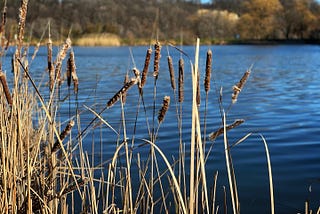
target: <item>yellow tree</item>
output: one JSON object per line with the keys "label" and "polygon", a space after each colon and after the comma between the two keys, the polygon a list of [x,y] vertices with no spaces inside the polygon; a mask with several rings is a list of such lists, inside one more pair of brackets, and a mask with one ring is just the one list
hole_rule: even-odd
{"label": "yellow tree", "polygon": [[311,31],[318,27],[317,16],[312,10],[318,4],[312,0],[282,0],[284,8],[282,15],[282,31],[284,32],[286,39],[304,39],[309,37]]}
{"label": "yellow tree", "polygon": [[279,0],[244,0],[243,7],[245,12],[240,18],[238,26],[239,33],[241,38],[248,39],[267,39],[273,37],[278,25],[278,20],[279,14],[282,10],[282,6]]}

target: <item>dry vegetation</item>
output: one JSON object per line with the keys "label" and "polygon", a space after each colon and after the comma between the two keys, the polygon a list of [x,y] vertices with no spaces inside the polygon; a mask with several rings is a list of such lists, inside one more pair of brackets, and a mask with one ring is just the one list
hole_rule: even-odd
{"label": "dry vegetation", "polygon": [[[153,49],[148,49],[142,72],[133,67],[133,78],[125,78],[124,86],[119,86],[119,90],[107,103],[105,108],[98,113],[88,108],[96,116],[87,127],[81,131],[79,110],[64,123],[59,120],[59,91],[64,90],[62,70],[62,62],[67,59],[67,85],[70,97],[77,99],[79,82],[76,72],[75,58],[70,37],[62,45],[55,60],[52,59],[52,44],[49,31],[47,40],[48,60],[48,82],[49,98],[44,99],[33,79],[28,66],[32,61],[23,54],[27,47],[22,44],[28,1],[23,0],[20,8],[19,33],[15,54],[12,61],[14,76],[11,84],[7,84],[6,74],[0,71],[1,86],[0,91],[0,121],[1,125],[0,136],[0,210],[4,213],[157,213],[220,213],[224,204],[215,204],[217,173],[212,187],[207,185],[206,162],[209,153],[205,149],[206,131],[201,129],[197,95],[200,82],[198,77],[199,49],[200,41],[197,40],[194,62],[180,50],[181,58],[173,59],[168,55],[168,64],[172,89],[175,97],[164,96],[162,106],[157,115],[156,102],[158,74],[161,57],[161,44],[157,41]],[[117,146],[112,159],[103,165],[93,166],[82,144],[86,133],[95,129],[89,127],[98,120],[105,124],[117,134]],[[176,109],[179,132],[179,157],[172,164],[156,143],[161,125],[165,122],[166,112],[174,105]],[[220,104],[221,126],[216,133],[212,133],[210,136],[224,135],[225,157],[228,176],[229,191],[224,194],[230,195],[233,213],[240,213],[240,208],[235,175],[227,135],[227,131],[242,123],[226,125],[227,113]],[[148,139],[138,139],[127,135],[125,112],[125,96],[134,86],[138,87],[139,98],[136,118],[142,117],[146,122],[148,130]],[[191,141],[186,145],[182,140],[182,120],[184,100],[184,77],[187,73],[192,76],[192,128],[189,132]],[[154,87],[153,118],[149,119],[142,113],[138,114],[141,107],[146,112],[143,90],[147,82],[152,84],[152,80],[146,81],[151,61],[153,64],[153,83]],[[115,103],[120,103],[123,124],[119,133],[102,118],[102,112],[111,108],[116,108]],[[270,210],[274,214],[273,188],[271,166],[267,144],[261,135],[261,141],[265,145],[270,185]],[[249,69],[234,87],[234,91],[229,109],[234,105],[250,74]],[[207,106],[212,66],[212,53],[209,49],[207,55],[205,87]],[[150,152],[146,154],[135,153],[133,144],[150,147]],[[175,73],[172,64],[172,60],[178,60],[178,89],[175,84]],[[102,166],[107,168],[107,174],[102,173],[97,177],[95,171],[100,171]],[[6,44],[5,31],[2,27],[1,45]],[[3,45],[1,49],[1,55],[5,56],[7,48]],[[190,154],[190,165],[186,165],[186,154]],[[160,160],[166,165],[164,169],[159,167]],[[236,143],[240,143],[251,135],[250,133]],[[142,155],[147,156],[146,160],[141,160]]]}

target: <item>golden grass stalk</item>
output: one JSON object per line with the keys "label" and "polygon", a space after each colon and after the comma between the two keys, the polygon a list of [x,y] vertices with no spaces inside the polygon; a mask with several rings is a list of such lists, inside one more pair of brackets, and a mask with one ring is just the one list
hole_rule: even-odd
{"label": "golden grass stalk", "polygon": [[227,128],[226,121],[226,116],[224,112],[223,114],[223,122],[224,140],[224,147],[225,153],[226,165],[229,182],[230,191],[232,203],[233,211],[234,214],[238,214],[239,212],[239,204],[236,195],[237,195],[236,190],[237,192],[236,187],[234,181],[234,176],[232,172],[233,169],[230,154],[230,150],[227,137],[227,131],[226,126]]}
{"label": "golden grass stalk", "polygon": [[0,72],[0,79],[3,89],[4,92],[8,103],[10,107],[11,106],[12,106],[13,103],[12,98],[9,87],[8,86],[5,75],[1,70]]}
{"label": "golden grass stalk", "polygon": [[174,91],[176,88],[175,78],[175,74],[173,65],[172,58],[173,57],[169,56],[167,58],[169,70],[170,78],[171,86]]}
{"label": "golden grass stalk", "polygon": [[248,79],[251,72],[249,68],[244,74],[238,83],[235,85],[233,87],[232,102],[233,104],[237,102],[238,95],[239,95],[245,84]]}
{"label": "golden grass stalk", "polygon": [[265,148],[267,161],[268,167],[269,180],[270,196],[271,213],[272,214],[274,214],[275,213],[274,198],[273,184],[272,171],[271,163],[268,147],[267,143],[265,139],[262,135],[259,136],[262,138]]}
{"label": "golden grass stalk", "polygon": [[[65,128],[61,133],[59,136],[61,142],[63,142],[64,139],[68,136],[71,131],[71,130],[75,123],[73,120],[72,121],[71,119]],[[57,151],[61,148],[61,143],[57,140],[53,146],[51,152],[53,153]]]}
{"label": "golden grass stalk", "polygon": [[141,83],[140,87],[143,88],[146,82],[149,66],[152,52],[152,50],[150,47],[147,51],[145,61],[144,66],[141,77]]}
{"label": "golden grass stalk", "polygon": [[208,93],[210,89],[210,83],[212,68],[212,51],[210,49],[207,51],[206,64],[206,68],[205,79],[204,84],[205,92]]}
{"label": "golden grass stalk", "polygon": [[[216,131],[209,134],[209,140],[213,141],[214,140],[219,136],[224,133],[224,127],[220,128]],[[245,121],[242,119],[238,119],[236,120],[231,124],[226,126],[226,131],[228,131],[235,128],[236,127],[242,124]]]}
{"label": "golden grass stalk", "polygon": [[133,85],[137,83],[137,80],[134,78],[132,78],[128,83],[124,84],[124,85],[112,98],[108,101],[107,106],[108,107],[110,108],[111,107],[118,101],[121,96],[123,96],[123,94],[127,92]]}
{"label": "golden grass stalk", "polygon": [[154,46],[155,50],[154,61],[154,69],[153,76],[156,78],[154,79],[158,79],[159,71],[159,67],[161,55],[161,47],[160,42],[157,41]]}
{"label": "golden grass stalk", "polygon": [[163,122],[165,115],[168,110],[170,103],[170,96],[165,96],[163,99],[163,101],[161,109],[159,110],[158,119],[159,124]]}
{"label": "golden grass stalk", "polygon": [[178,87],[179,88],[178,93],[178,102],[181,103],[184,101],[184,62],[183,58],[180,58],[179,61],[179,66]]}

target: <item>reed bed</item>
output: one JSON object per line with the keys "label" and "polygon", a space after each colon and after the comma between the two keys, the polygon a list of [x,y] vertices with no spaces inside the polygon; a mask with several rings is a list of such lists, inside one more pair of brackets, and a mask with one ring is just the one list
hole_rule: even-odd
{"label": "reed bed", "polygon": [[[233,92],[228,99],[231,105],[225,112],[222,101],[222,92],[218,93],[218,86],[214,86],[220,107],[221,121],[217,121],[216,130],[207,136],[206,131],[208,98],[210,93],[212,73],[214,67],[212,50],[207,50],[205,71],[199,70],[200,40],[197,39],[194,60],[180,49],[174,46],[173,50],[181,54],[178,59],[171,57],[168,50],[167,63],[168,67],[160,69],[161,53],[161,44],[157,40],[153,48],[146,49],[146,56],[141,72],[135,66],[126,72],[123,83],[107,101],[104,108],[98,112],[92,107],[84,107],[95,116],[83,130],[80,118],[80,107],[76,104],[74,113],[70,111],[68,121],[60,121],[59,113],[61,101],[60,92],[67,92],[69,99],[77,103],[80,85],[76,69],[76,54],[72,46],[71,38],[67,37],[65,43],[61,45],[54,61],[50,29],[49,23],[47,43],[47,74],[49,97],[45,98],[32,77],[32,71],[28,62],[28,57],[23,57],[22,49],[28,49],[22,45],[28,1],[21,1],[19,29],[19,40],[13,60],[14,79],[8,85],[5,73],[0,71],[1,86],[0,91],[0,144],[0,206],[3,213],[228,213],[227,209],[236,214],[241,213],[236,175],[232,159],[232,149],[254,134],[249,132],[237,142],[230,143],[228,137],[229,131],[244,123],[244,119],[239,119],[227,126],[228,116],[250,76],[251,68],[246,71],[241,79],[233,88]],[[100,124],[104,124],[117,136],[112,140],[116,146],[112,156],[109,160],[96,164],[93,157],[91,161],[88,152],[84,150],[83,143],[88,133],[96,134]],[[217,188],[218,172],[214,175],[213,183],[209,182],[206,167],[206,163],[212,151],[212,145],[219,140],[223,142],[227,177],[224,188],[223,202],[217,200]],[[178,135],[171,142],[177,144],[179,149],[178,156],[171,159],[162,151],[158,141],[159,134],[166,122],[165,118],[169,111],[176,111]],[[128,130],[126,111],[126,97],[136,92],[139,99],[136,106],[135,124],[134,131]],[[275,213],[271,160],[267,143],[264,137],[259,135],[264,146],[268,166],[270,197],[270,212]],[[165,73],[169,75],[168,89],[173,91],[174,97],[164,96],[161,107],[158,103],[157,82]],[[119,108],[121,121],[118,130],[103,117],[103,112],[108,112],[112,108]],[[146,137],[140,140],[135,132],[138,120],[143,120],[146,125]],[[145,100],[143,90],[146,83],[153,86],[153,100]],[[201,115],[199,109],[202,104],[200,93],[202,89],[206,95],[205,102],[205,114]],[[184,87],[192,88],[191,103],[185,101]],[[191,129],[185,132],[182,118],[190,117]],[[153,81],[147,81],[149,66],[153,62]],[[62,76],[65,61],[67,82],[65,87]],[[185,86],[185,77],[192,77],[192,86]],[[188,104],[191,109],[191,115],[185,115],[184,108]],[[212,141],[210,149],[205,148],[206,140]],[[186,142],[182,133],[188,133],[190,142]],[[199,86],[204,72],[203,89]],[[140,152],[140,148],[148,148],[145,153]],[[306,203],[306,213],[311,211]],[[2,46],[2,56],[6,48]],[[69,90],[73,81],[73,91]],[[174,65],[178,67],[176,75]],[[147,105],[152,106],[151,113]],[[170,72],[162,73],[166,69]],[[178,84],[176,89],[176,76]]]}

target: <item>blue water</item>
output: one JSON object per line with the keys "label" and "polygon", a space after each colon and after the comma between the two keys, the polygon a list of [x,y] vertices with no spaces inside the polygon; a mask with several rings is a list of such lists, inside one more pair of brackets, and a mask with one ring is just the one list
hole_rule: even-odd
{"label": "blue water", "polygon": [[[237,103],[229,109],[226,122],[231,123],[236,119],[245,119],[245,123],[227,133],[231,144],[236,142],[248,133],[254,133],[249,138],[231,150],[237,181],[241,209],[242,213],[270,213],[268,174],[264,146],[259,134],[263,135],[268,143],[272,165],[276,209],[276,213],[294,213],[303,212],[305,199],[310,201],[311,209],[316,210],[320,204],[320,92],[320,46],[302,45],[278,45],[274,46],[202,46],[200,50],[200,60],[201,84],[204,79],[205,58],[207,49],[211,48],[213,52],[213,68],[211,89],[208,96],[207,123],[207,134],[219,129],[221,122],[218,101],[219,89],[223,91],[223,107],[227,110],[231,101],[232,87],[247,69],[252,66],[251,76],[239,96]],[[127,70],[132,78],[131,68],[135,66],[142,71],[147,47],[132,47],[132,58],[128,47],[107,48],[99,47],[74,47],[79,83],[78,107],[82,110],[81,117],[82,130],[94,116],[84,108],[84,104],[98,111],[102,109],[108,101],[121,87]],[[178,155],[179,142],[174,95],[171,89],[168,68],[166,58],[169,52],[173,59],[177,78],[177,67],[180,54],[175,48],[163,46],[156,98],[156,114],[161,106],[162,99],[166,95],[171,96],[171,105],[163,123],[160,127],[157,143],[170,160]],[[223,186],[229,187],[226,175],[223,140],[222,135],[214,142],[207,142],[207,148],[214,145],[206,165],[208,184],[212,185],[214,172],[219,171],[217,190],[217,204],[223,212]],[[116,147],[117,135],[105,126],[86,135],[84,148],[90,152],[94,141],[95,165],[110,159]],[[154,80],[152,76],[153,65],[151,63],[147,83],[144,89],[144,100],[147,112],[145,116],[141,103],[137,127],[137,139],[148,138],[148,130],[146,124],[146,115],[152,127]],[[185,100],[183,108],[183,140],[186,146],[186,155],[189,159],[189,150],[191,119],[191,80],[189,58],[183,55],[185,62]],[[133,87],[129,92],[125,108],[127,135],[131,139],[137,110],[138,98],[137,88]],[[40,86],[45,90],[47,81],[46,66],[46,50],[42,47],[37,58],[30,64],[30,71]],[[103,117],[118,131],[121,119],[120,104],[118,103],[103,113]],[[68,99],[62,105],[61,115],[62,121],[74,115],[76,104],[72,94],[69,105]],[[194,62],[194,47],[187,46],[182,49]],[[205,95],[203,91],[200,109],[201,122],[203,120],[205,109]],[[147,154],[150,148],[142,147],[133,152]],[[61,97],[68,95],[68,90],[62,90]],[[155,128],[159,124],[155,120]],[[230,205],[228,213],[233,209]],[[137,144],[142,142],[137,140]]]}

